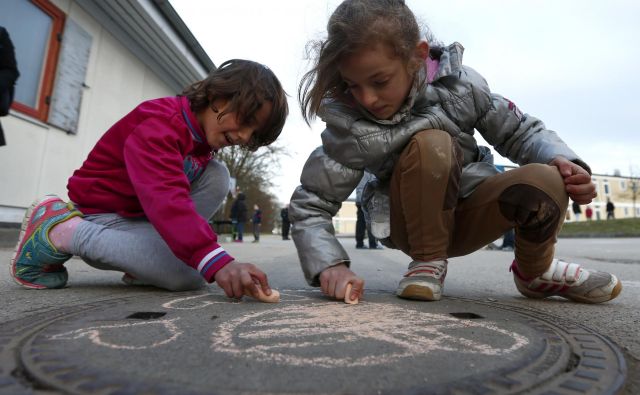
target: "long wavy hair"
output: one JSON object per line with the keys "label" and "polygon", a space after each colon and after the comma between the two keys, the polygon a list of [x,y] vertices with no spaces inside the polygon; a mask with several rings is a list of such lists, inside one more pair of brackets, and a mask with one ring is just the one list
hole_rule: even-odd
{"label": "long wavy hair", "polygon": [[303,117],[308,124],[315,117],[323,100],[327,98],[336,99],[346,99],[346,86],[338,70],[339,63],[347,56],[367,47],[373,47],[378,44],[383,44],[392,50],[392,54],[408,64],[415,58],[415,48],[420,39],[421,31],[415,16],[403,0],[344,0],[330,16],[327,26],[328,35],[326,40],[311,41],[307,46],[307,51],[314,59],[314,67],[303,76],[298,88],[298,98]]}
{"label": "long wavy hair", "polygon": [[229,104],[226,109],[218,114],[218,119],[229,112],[236,112],[240,124],[252,121],[256,113],[265,101],[272,102],[272,111],[264,127],[253,134],[251,141],[243,147],[252,151],[274,142],[282,131],[288,112],[286,94],[274,73],[267,67],[259,63],[247,60],[233,59],[223,63],[203,80],[195,83],[186,88],[182,94],[187,97],[190,103],[191,110],[196,113],[210,107],[216,99],[225,99]]}

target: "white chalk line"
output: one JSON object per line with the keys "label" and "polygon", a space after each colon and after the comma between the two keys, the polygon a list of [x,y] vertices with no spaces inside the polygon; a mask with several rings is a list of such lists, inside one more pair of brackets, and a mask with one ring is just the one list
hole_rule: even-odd
{"label": "white chalk line", "polygon": [[[179,329],[175,323],[179,318],[170,319],[155,320],[131,323],[127,323],[97,326],[79,329],[50,336],[49,339],[54,340],[74,340],[86,337],[94,344],[100,346],[114,349],[133,350],[143,350],[158,347],[169,343],[177,339],[183,332]],[[102,339],[105,331],[122,330],[130,331],[133,328],[140,329],[142,326],[146,334],[149,326],[154,326],[159,325],[168,332],[168,337],[164,339],[155,341],[150,344],[144,345],[134,345],[118,344],[106,341]],[[143,339],[150,340],[150,336],[135,336],[136,339]]]}
{"label": "white chalk line", "polygon": [[[523,336],[498,327],[492,323],[457,319],[445,314],[425,313],[397,306],[371,303],[358,305],[356,309],[331,303],[322,305],[302,306],[288,306],[249,314],[221,324],[212,334],[212,350],[257,360],[296,366],[310,365],[330,368],[354,366],[369,366],[427,354],[433,351],[442,351],[491,356],[499,356],[511,353],[527,345],[530,341]],[[339,357],[318,355],[318,348],[334,346],[329,352],[335,352],[335,346],[343,347],[361,341],[375,341],[388,344],[399,351],[384,354],[351,356],[345,355]],[[501,341],[510,340],[508,347],[501,348],[473,339],[450,333],[458,329],[469,329],[490,331],[500,335]],[[299,355],[301,350],[314,348],[304,356]]]}

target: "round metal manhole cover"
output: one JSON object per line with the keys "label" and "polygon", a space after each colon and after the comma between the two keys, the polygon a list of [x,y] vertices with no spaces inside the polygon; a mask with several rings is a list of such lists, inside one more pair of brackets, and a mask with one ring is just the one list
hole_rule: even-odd
{"label": "round metal manhole cover", "polygon": [[614,394],[623,386],[626,370],[621,353],[605,338],[592,331],[537,312],[497,304],[448,297],[437,303],[413,302],[399,299],[388,293],[368,291],[366,300],[355,306],[328,301],[315,290],[282,290],[282,302],[275,305],[249,301],[233,302],[222,295],[202,292],[129,297],[61,309],[0,325],[2,365],[0,387],[14,393],[42,389],[76,394],[136,394],[140,393],[223,394],[503,394],[526,392],[540,394]]}

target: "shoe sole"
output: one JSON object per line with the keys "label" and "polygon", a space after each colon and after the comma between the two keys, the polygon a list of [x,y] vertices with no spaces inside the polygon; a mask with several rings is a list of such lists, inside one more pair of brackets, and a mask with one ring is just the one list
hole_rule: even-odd
{"label": "shoe sole", "polygon": [[610,295],[606,295],[599,298],[589,298],[577,296],[573,296],[558,294],[551,294],[536,292],[530,290],[522,286],[516,281],[516,286],[519,292],[523,295],[529,298],[537,299],[541,299],[554,296],[558,296],[570,300],[587,304],[596,304],[606,302],[614,299],[621,293],[622,289],[622,284],[616,276],[612,276],[615,280],[616,284],[612,290]]}
{"label": "shoe sole", "polygon": [[410,284],[400,291],[396,293],[398,297],[406,299],[418,300],[427,301],[437,301],[441,299],[441,293],[434,294],[431,288],[414,284]]}
{"label": "shoe sole", "polygon": [[56,199],[58,198],[54,196],[48,195],[35,201],[34,201],[27,211],[23,220],[20,233],[10,265],[10,274],[16,283],[26,288],[33,289],[47,289],[47,287],[40,285],[27,282],[18,278],[16,274],[16,263],[21,246],[25,237],[27,228],[36,207],[44,203],[49,200]]}

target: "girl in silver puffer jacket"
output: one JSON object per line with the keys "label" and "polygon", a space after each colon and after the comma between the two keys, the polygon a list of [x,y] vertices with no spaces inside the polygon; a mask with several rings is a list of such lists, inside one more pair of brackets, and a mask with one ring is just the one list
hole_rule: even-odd
{"label": "girl in silver puffer jacket", "polygon": [[[373,233],[388,246],[404,251],[412,260],[396,291],[399,297],[422,300],[440,300],[449,257],[469,254],[501,236],[507,229],[516,228],[515,259],[511,267],[517,288],[523,295],[535,298],[559,296],[580,302],[599,303],[615,298],[621,292],[621,282],[612,274],[590,270],[554,258],[554,247],[569,199],[587,205],[596,195],[588,166],[552,131],[539,120],[521,112],[513,102],[490,91],[486,82],[476,71],[462,64],[463,46],[436,47],[421,39],[415,16],[401,0],[345,0],[329,19],[327,40],[316,43],[318,54],[314,67],[303,77],[299,92],[301,108],[307,122],[318,114],[327,125],[322,135],[323,145],[311,153],[290,203],[293,236],[307,281],[331,297],[344,299],[348,284],[352,289],[349,300],[361,297],[365,281],[349,269],[350,259],[334,235],[332,218],[359,182],[365,170],[377,176],[364,190],[363,201]],[[500,174],[477,145],[473,135],[476,129],[499,153],[522,166]]]}

